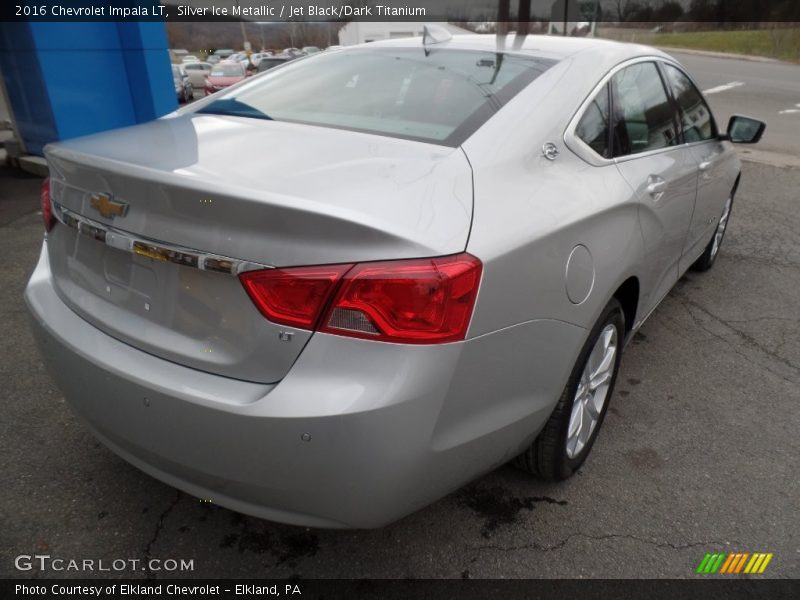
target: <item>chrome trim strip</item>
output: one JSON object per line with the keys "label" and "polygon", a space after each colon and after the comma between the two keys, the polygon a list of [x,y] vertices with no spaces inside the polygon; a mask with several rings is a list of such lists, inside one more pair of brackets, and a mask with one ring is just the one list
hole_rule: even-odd
{"label": "chrome trim strip", "polygon": [[596,95],[609,81],[616,73],[629,66],[644,62],[659,62],[673,66],[680,71],[700,90],[696,82],[679,62],[670,57],[653,55],[644,55],[628,59],[618,64],[605,74],[583,101],[572,117],[563,134],[563,140],[566,146],[575,154],[592,166],[603,166],[621,163],[710,142],[719,142],[719,139],[705,140],[681,144],[609,159],[602,157],[578,137],[575,132],[580,121]]}
{"label": "chrome trim strip", "polygon": [[[609,81],[617,73],[628,66],[645,62],[655,62],[663,58],[653,55],[644,55],[639,57],[629,58],[616,65],[603,76],[583,101],[573,115],[563,134],[563,141],[568,148],[586,162],[593,166],[604,166],[618,163],[618,158],[605,158],[599,155],[576,135],[577,126],[596,95]],[[672,146],[630,156],[637,158],[670,150],[673,150],[680,146]]]}
{"label": "chrome trim strip", "polygon": [[249,271],[275,268],[271,266],[209,253],[156,241],[134,235],[89,219],[66,208],[52,200],[53,214],[59,222],[75,230],[81,234],[94,239],[111,247],[155,260],[172,263],[187,267],[237,276],[241,273]]}

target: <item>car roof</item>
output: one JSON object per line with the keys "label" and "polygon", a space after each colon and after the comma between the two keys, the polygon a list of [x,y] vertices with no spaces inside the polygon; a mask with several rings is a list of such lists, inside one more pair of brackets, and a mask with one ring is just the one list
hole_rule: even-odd
{"label": "car roof", "polygon": [[[657,56],[667,58],[666,54],[652,47],[641,45],[587,37],[575,37],[548,35],[530,35],[519,36],[512,32],[504,36],[491,34],[455,35],[448,41],[428,45],[429,48],[440,48],[463,49],[525,54],[558,61],[580,54],[592,54],[597,58],[608,57],[618,62],[627,58],[634,58],[640,56]],[[422,45],[422,37],[412,37],[370,42],[369,47],[418,47]]]}

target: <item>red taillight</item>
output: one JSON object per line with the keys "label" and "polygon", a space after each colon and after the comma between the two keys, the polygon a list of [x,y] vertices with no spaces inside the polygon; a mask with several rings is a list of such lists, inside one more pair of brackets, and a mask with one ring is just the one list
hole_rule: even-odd
{"label": "red taillight", "polygon": [[252,300],[263,315],[272,322],[305,329],[313,329],[335,285],[352,265],[334,265],[330,266],[259,270],[241,274],[240,279]]}
{"label": "red taillight", "polygon": [[50,193],[50,180],[48,176],[44,180],[41,187],[40,196],[41,211],[46,232],[49,232],[53,227],[55,223],[55,218],[53,214]]}
{"label": "red taillight", "polygon": [[[309,329],[315,328],[328,333],[389,342],[422,344],[451,342],[464,339],[472,314],[480,282],[482,266],[477,258],[464,253],[456,256],[321,267],[308,267],[259,271],[243,274],[241,280],[259,310],[273,322]],[[317,325],[320,313],[324,309],[324,315]]]}
{"label": "red taillight", "polygon": [[377,340],[406,343],[441,343],[464,339],[471,317],[479,286],[482,266],[478,258],[465,254],[438,258],[358,264],[347,273],[322,323],[321,331]]}

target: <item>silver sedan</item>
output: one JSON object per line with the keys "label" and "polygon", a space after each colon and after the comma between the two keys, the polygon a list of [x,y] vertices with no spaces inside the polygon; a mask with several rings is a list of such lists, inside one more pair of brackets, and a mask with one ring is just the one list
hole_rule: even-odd
{"label": "silver sedan", "polygon": [[194,495],[237,511],[287,523],[327,527],[375,527],[394,521],[509,460],[544,479],[566,479],[586,461],[609,407],[623,347],[687,268],[707,270],[718,257],[742,171],[730,142],[755,143],[765,124],[736,116],[723,131],[688,73],[672,58],[651,48],[587,39],[432,35],[396,40],[322,53],[275,68],[147,124],[52,144],[45,150],[51,175],[41,194],[47,239],[25,293],[42,355],[73,410],[106,446],[150,475]]}

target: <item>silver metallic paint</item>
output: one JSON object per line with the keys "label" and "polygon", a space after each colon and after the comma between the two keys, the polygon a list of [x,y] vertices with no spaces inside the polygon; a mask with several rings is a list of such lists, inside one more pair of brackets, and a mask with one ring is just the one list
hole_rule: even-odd
{"label": "silver metallic paint", "polygon": [[[88,324],[62,302],[55,291],[45,247],[26,291],[35,336],[46,365],[76,413],[107,446],[142,470],[189,493],[237,511],[294,524],[328,527],[376,527],[424,506],[480,474],[501,465],[522,449],[546,420],[569,368],[569,348],[585,336],[581,329],[555,321],[533,321],[464,342],[432,346],[385,344],[316,333],[285,378],[274,385],[243,382],[180,366],[122,343]],[[310,443],[300,439],[305,432],[311,435]]]}
{"label": "silver metallic paint", "polygon": [[[58,144],[46,149],[59,203],[87,217],[90,193],[109,192],[132,205],[128,216],[113,225],[131,234],[248,261],[282,266],[438,255],[468,250],[484,263],[481,287],[466,341],[435,346],[386,344],[322,334],[301,334],[294,348],[274,336],[276,348],[263,346],[277,329],[256,312],[234,278],[208,272],[188,298],[177,285],[190,269],[137,257],[125,264],[165,289],[154,311],[173,306],[171,319],[102,300],[110,279],[101,243],[56,225],[25,293],[43,356],[69,403],[109,447],[148,473],[190,493],[249,514],[302,525],[365,527],[382,525],[424,505],[515,456],[531,442],[549,417],[591,328],[612,295],[631,276],[642,286],[634,326],[639,325],[685,268],[702,252],[705,215],[720,214],[740,168],[728,142],[660,151],[625,161],[602,161],[588,155],[569,133],[603,76],[630,60],[673,60],[654,49],[603,41],[531,36],[524,41],[483,36],[456,37],[440,46],[528,52],[561,61],[521,92],[457,149],[318,127],[192,114],[206,99],[153,123]],[[568,299],[568,259],[579,244],[593,256],[594,280],[587,298],[577,305]],[[214,332],[243,348],[230,348],[218,364],[198,356],[191,344]],[[663,177],[669,184],[657,199],[647,191],[648,175]],[[556,142],[562,152],[552,162],[541,154],[546,142]],[[699,176],[699,163],[713,155],[714,168]],[[218,324],[233,313],[243,320],[234,328]],[[414,39],[388,41],[386,45],[419,45]]]}
{"label": "silver metallic paint", "polygon": [[[188,114],[48,145],[45,152],[50,166],[54,199],[68,209],[136,235],[217,254],[275,266],[300,265],[453,254],[464,250],[471,220],[471,172],[461,149],[353,132],[281,122],[202,114]],[[106,220],[89,206],[90,196],[100,190],[132,205],[125,219]]]}

